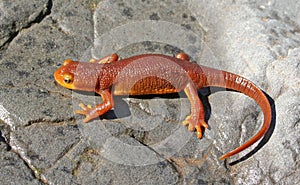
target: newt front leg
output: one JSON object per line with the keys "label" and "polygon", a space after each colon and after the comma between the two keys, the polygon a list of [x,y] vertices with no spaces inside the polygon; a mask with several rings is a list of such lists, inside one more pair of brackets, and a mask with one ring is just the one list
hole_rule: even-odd
{"label": "newt front leg", "polygon": [[109,55],[100,59],[93,59],[95,58],[90,59],[90,61],[88,62],[93,63],[104,64],[114,62],[118,60],[118,56],[115,52],[114,54]]}
{"label": "newt front leg", "polygon": [[111,92],[108,90],[104,90],[100,92],[96,92],[100,95],[101,95],[103,102],[93,108],[91,105],[87,105],[87,106],[82,103],[79,104],[79,106],[83,109],[81,110],[76,110],[75,113],[85,115],[86,117],[84,120],[84,122],[89,122],[89,121],[98,117],[102,115],[108,111],[111,110],[114,104]]}

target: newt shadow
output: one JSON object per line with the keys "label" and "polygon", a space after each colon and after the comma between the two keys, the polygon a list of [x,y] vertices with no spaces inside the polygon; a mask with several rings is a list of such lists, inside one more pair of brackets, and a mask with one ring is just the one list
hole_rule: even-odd
{"label": "newt shadow", "polygon": [[[150,99],[157,98],[169,99],[182,98],[187,98],[184,92],[169,94],[157,95],[151,95],[129,96],[113,96],[114,102],[114,109],[109,111],[100,117],[100,119],[114,119],[127,117],[131,115],[131,113],[127,102],[124,101],[124,98]],[[271,122],[270,126],[267,132],[254,149],[244,156],[237,160],[229,163],[230,166],[235,165],[241,162],[246,160],[252,156],[257,152],[268,142],[274,131],[276,122],[276,112],[274,100],[266,93],[264,92],[267,97],[269,102],[271,106],[271,111],[272,115]],[[217,92],[228,91],[237,92],[230,89],[223,88],[217,87],[206,87],[208,88],[203,88],[198,91],[199,98],[200,98],[203,104],[205,113],[205,120],[209,125],[209,121],[211,114],[211,108],[210,104],[208,100],[208,96]],[[81,91],[76,91],[77,93],[89,95],[99,95],[92,93],[94,94],[87,94]],[[205,133],[205,128],[204,131]]]}
{"label": "newt shadow", "polygon": [[[174,93],[158,95],[144,95],[124,96],[115,96],[113,97],[114,101],[114,109],[109,111],[101,116],[100,115],[100,119],[114,119],[127,117],[131,115],[131,113],[127,102],[124,101],[124,98],[146,99],[153,99],[157,98],[164,99],[172,99],[187,98],[186,94],[184,92],[180,92],[178,93]],[[205,116],[205,120],[207,123],[211,115],[211,107],[208,100],[209,93],[208,89],[204,88],[198,92],[198,95],[202,102],[204,107]]]}

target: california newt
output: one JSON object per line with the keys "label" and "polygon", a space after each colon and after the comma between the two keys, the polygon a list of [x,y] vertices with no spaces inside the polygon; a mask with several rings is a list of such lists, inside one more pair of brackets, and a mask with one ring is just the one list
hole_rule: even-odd
{"label": "california newt", "polygon": [[240,152],[253,144],[265,135],[270,125],[271,119],[271,108],[268,99],[261,89],[245,78],[232,73],[202,66],[189,61],[189,57],[183,53],[179,53],[174,57],[158,54],[143,54],[120,60],[117,54],[113,54],[98,60],[93,58],[88,62],[80,62],[69,60],[65,60],[63,64],[54,74],[56,82],[66,88],[85,91],[95,92],[101,96],[103,101],[102,103],[94,107],[80,103],[81,110],[74,111],[76,113],[86,115],[84,122],[87,122],[109,111],[114,106],[113,95],[149,95],[175,93],[184,91],[191,103],[191,114],[183,121],[183,125],[188,125],[188,130],[192,131],[196,129],[197,137],[202,138],[202,129],[208,128],[208,124],[205,122],[203,105],[198,96],[198,90],[202,88],[211,86],[227,88],[240,92],[254,99],[262,109],[264,116],[264,121],[260,130],[249,140],[239,147],[220,157],[221,160],[231,156]]}

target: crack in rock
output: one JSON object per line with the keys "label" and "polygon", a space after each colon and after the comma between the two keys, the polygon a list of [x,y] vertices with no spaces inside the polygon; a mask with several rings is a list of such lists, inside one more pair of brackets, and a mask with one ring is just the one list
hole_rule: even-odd
{"label": "crack in rock", "polygon": [[[29,28],[33,25],[36,24],[41,23],[47,16],[51,14],[51,12],[53,4],[52,0],[49,0],[45,5],[44,9],[32,20],[30,21],[25,25],[21,27],[13,32],[9,34],[9,38],[0,46],[0,51],[2,51],[6,49],[9,45],[19,34],[22,30]],[[15,24],[12,26],[15,27]]]}

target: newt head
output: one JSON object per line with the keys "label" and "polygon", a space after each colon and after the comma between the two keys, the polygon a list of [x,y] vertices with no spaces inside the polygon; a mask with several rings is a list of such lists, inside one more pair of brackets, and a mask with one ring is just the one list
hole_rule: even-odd
{"label": "newt head", "polygon": [[55,81],[60,85],[66,88],[71,89],[75,89],[74,82],[74,78],[76,71],[76,67],[77,69],[78,62],[75,62],[69,59],[68,59],[64,61],[63,66],[56,70],[54,74]]}

